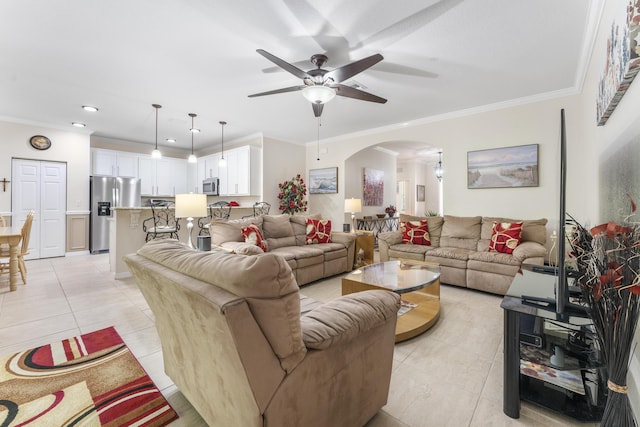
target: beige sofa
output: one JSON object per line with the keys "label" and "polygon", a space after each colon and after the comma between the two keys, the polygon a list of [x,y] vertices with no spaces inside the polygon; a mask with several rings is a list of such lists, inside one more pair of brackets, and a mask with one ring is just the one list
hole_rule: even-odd
{"label": "beige sofa", "polygon": [[155,324],[160,336],[166,373],[210,426],[345,427],[362,426],[386,403],[391,374],[397,313],[400,306],[399,295],[385,291],[368,291],[344,296],[323,305],[300,296],[299,288],[288,264],[283,257],[268,253],[248,256],[223,252],[197,252],[174,240],[150,241],[135,254],[127,255],[124,259],[155,316]]}
{"label": "beige sofa", "polygon": [[[293,272],[299,286],[341,273],[351,271],[353,267],[356,235],[350,233],[336,232],[331,233],[332,243],[313,244],[309,245],[305,244],[307,215],[265,215],[252,218],[237,220],[213,220],[210,224],[210,234],[213,246],[218,246],[231,250],[247,250],[246,245],[240,229],[252,223],[260,228],[263,236],[267,240],[268,252],[278,255],[284,258]],[[308,218],[320,219],[312,216]]]}
{"label": "beige sofa", "polygon": [[404,258],[435,262],[441,266],[441,282],[454,285],[476,289],[501,295],[506,293],[515,275],[523,264],[543,264],[546,252],[546,219],[523,220],[522,241],[511,254],[488,251],[494,221],[501,222],[513,222],[517,220],[492,217],[461,217],[445,215],[444,217],[418,217],[400,214],[400,222],[406,221],[427,220],[431,246],[404,244],[402,240],[402,233],[397,231],[378,234],[380,261],[386,261],[392,258]]}

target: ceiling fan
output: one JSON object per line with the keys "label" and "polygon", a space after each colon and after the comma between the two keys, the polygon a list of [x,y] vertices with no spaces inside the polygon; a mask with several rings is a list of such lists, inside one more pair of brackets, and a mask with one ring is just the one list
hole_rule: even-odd
{"label": "ceiling fan", "polygon": [[302,80],[304,84],[250,95],[248,97],[255,97],[275,94],[296,91],[302,91],[303,95],[311,102],[315,117],[321,117],[324,103],[328,102],[336,95],[367,101],[381,103],[387,103],[386,99],[377,96],[353,87],[341,84],[343,82],[383,60],[383,55],[376,54],[329,71],[321,68],[329,58],[323,54],[316,54],[311,57],[311,61],[317,68],[308,71],[304,71],[262,49],[258,49],[257,52],[280,67]]}

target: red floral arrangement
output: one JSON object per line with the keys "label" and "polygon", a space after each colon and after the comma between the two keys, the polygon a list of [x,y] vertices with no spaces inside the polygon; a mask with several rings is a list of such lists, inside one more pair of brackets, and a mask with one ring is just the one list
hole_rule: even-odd
{"label": "red floral arrangement", "polygon": [[288,214],[294,214],[298,212],[305,212],[307,209],[307,202],[305,199],[307,192],[306,185],[300,174],[298,174],[289,181],[285,181],[284,183],[278,184],[279,190],[278,198],[280,201],[279,210]]}

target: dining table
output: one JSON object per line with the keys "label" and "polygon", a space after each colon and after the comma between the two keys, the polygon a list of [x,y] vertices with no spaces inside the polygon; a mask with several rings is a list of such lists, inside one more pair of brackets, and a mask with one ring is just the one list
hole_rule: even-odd
{"label": "dining table", "polygon": [[17,283],[19,275],[18,257],[19,251],[19,246],[22,236],[21,231],[22,231],[20,226],[8,226],[4,227],[0,227],[0,244],[9,244],[9,281],[10,291],[14,291],[17,290]]}

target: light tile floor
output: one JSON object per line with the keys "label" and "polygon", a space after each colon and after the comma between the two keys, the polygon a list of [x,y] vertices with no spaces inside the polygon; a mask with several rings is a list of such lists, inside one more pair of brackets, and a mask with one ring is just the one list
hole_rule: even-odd
{"label": "light tile floor", "polygon": [[[441,287],[442,312],[438,323],[423,335],[396,345],[391,386],[387,405],[368,423],[366,427],[487,426],[595,426],[595,424],[583,424],[526,403],[522,404],[521,417],[515,420],[503,415],[502,407],[502,310],[499,306],[501,297],[445,285]],[[113,325],[180,416],[171,426],[202,426],[206,425],[164,372],[159,338],[155,330],[153,316],[133,279],[115,280],[109,271],[108,254],[100,254],[27,261],[29,285],[19,283],[17,292],[9,292],[7,275],[0,276],[0,356]],[[304,286],[301,293],[325,301],[340,296],[340,275],[333,278]]]}

